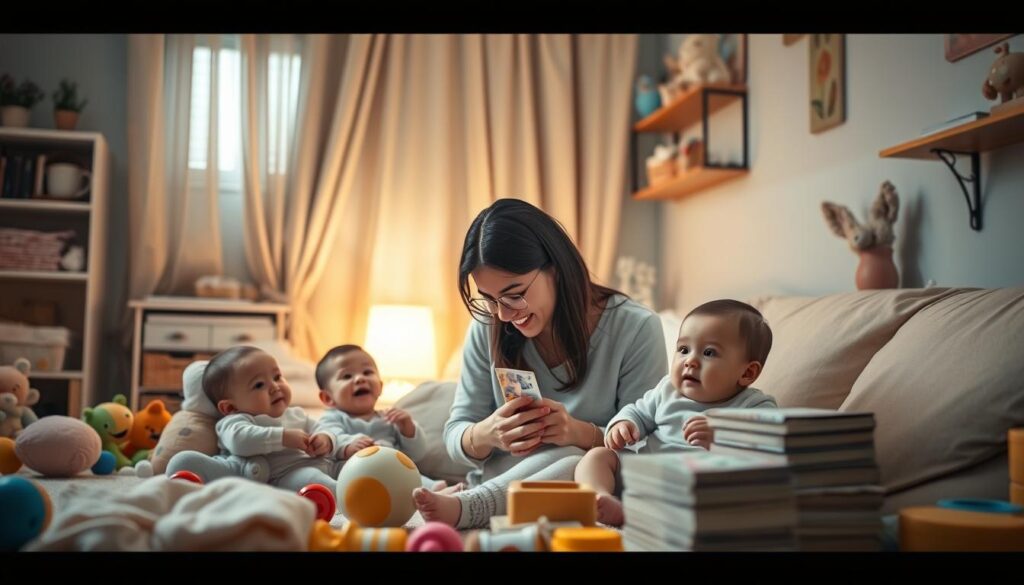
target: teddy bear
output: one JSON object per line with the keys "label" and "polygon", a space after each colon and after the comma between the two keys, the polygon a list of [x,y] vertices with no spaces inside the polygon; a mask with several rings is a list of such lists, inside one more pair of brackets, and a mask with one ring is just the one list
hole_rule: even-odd
{"label": "teddy bear", "polygon": [[39,419],[31,407],[40,400],[40,392],[36,389],[29,386],[28,374],[31,369],[31,364],[27,358],[17,358],[13,365],[0,366],[0,437],[15,438],[24,428]]}
{"label": "teddy bear", "polygon": [[167,409],[163,401],[159,400],[153,400],[142,409],[135,413],[127,447],[122,451],[135,464],[143,460],[148,459],[152,451],[157,445],[162,432],[166,428],[172,417],[171,413]]}
{"label": "teddy bear", "polygon": [[679,49],[677,59],[669,55],[665,57],[665,63],[671,76],[671,83],[684,90],[694,84],[711,83],[719,82],[728,83],[732,82],[730,70],[719,54],[719,47],[720,37],[716,34],[691,34],[686,36]]}
{"label": "teddy bear", "polygon": [[123,467],[131,467],[134,463],[122,452],[129,440],[128,436],[133,424],[133,416],[131,411],[127,406],[127,399],[122,393],[114,396],[113,401],[100,404],[92,408],[84,408],[82,419],[98,433],[101,439],[103,450],[111,453],[115,458],[115,467],[119,470]]}
{"label": "teddy bear", "polygon": [[999,56],[994,62],[984,83],[982,89],[983,96],[989,100],[995,100],[998,96],[1002,104],[1012,99],[1024,96],[1024,53],[1010,53],[1009,44],[1005,42],[995,48],[994,52]]}
{"label": "teddy bear", "polygon": [[895,187],[887,180],[882,183],[878,194],[871,207],[868,223],[861,225],[847,207],[829,202],[822,202],[821,207],[828,227],[838,236],[847,240],[852,250],[857,252],[877,247],[891,246],[895,239],[893,227],[898,215],[899,199]]}

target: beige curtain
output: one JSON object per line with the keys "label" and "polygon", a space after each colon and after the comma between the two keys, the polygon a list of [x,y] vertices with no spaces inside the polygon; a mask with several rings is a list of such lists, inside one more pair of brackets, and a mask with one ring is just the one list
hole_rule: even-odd
{"label": "beige curtain", "polygon": [[[195,35],[129,35],[128,74],[128,166],[130,234],[129,261],[129,295],[134,300],[153,293],[172,294],[191,294],[195,280],[200,274],[221,274],[222,264],[219,218],[217,207],[217,173],[189,171],[188,156],[193,50],[198,42]],[[211,60],[211,87],[209,168],[216,169],[217,60]]]}
{"label": "beige curtain", "polygon": [[[478,211],[499,197],[515,196],[537,204],[559,219],[574,238],[599,279],[610,279],[627,163],[629,104],[636,48],[634,36],[506,35],[354,35],[350,37],[306,37],[303,46],[302,84],[287,181],[275,184],[266,172],[259,139],[261,90],[259,64],[276,40],[258,37],[243,37],[243,53],[255,56],[243,64],[245,93],[252,106],[242,110],[245,117],[246,245],[251,270],[262,284],[287,294],[293,307],[292,336],[297,349],[313,359],[338,342],[363,343],[370,304],[395,303],[427,305],[434,309],[441,362],[461,343],[468,317],[457,296],[455,278],[464,232]],[[340,79],[331,80],[329,71],[340,71]]]}

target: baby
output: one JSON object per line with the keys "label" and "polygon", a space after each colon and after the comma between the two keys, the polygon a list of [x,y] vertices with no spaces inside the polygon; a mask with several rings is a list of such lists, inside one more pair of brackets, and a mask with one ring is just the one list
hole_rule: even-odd
{"label": "baby", "polygon": [[[326,353],[315,368],[320,400],[328,409],[319,421],[318,431],[329,433],[333,440],[332,454],[339,460],[346,460],[360,450],[371,445],[388,446],[402,451],[416,462],[427,453],[428,447],[423,431],[406,410],[391,408],[379,412],[374,408],[382,392],[382,384],[374,359],[358,345],[347,344],[335,347]],[[446,483],[421,476],[423,486],[434,490],[457,491],[460,486],[446,487]]]}
{"label": "baby", "polygon": [[335,451],[334,435],[317,429],[317,423],[300,408],[290,406],[292,392],[273,357],[261,350],[250,346],[235,346],[215,355],[208,363],[202,377],[202,389],[222,417],[215,426],[221,457],[210,457],[194,451],[185,451],[174,456],[168,464],[168,474],[183,468],[197,473],[207,482],[229,475],[239,475],[295,491],[315,482],[334,492],[341,461],[328,461],[325,456]]}
{"label": "baby", "polygon": [[671,450],[709,448],[713,434],[701,412],[711,408],[725,407],[777,408],[773,398],[750,386],[758,377],[765,363],[772,344],[772,332],[759,311],[744,303],[732,300],[716,300],[701,305],[690,312],[681,324],[670,374],[635,403],[626,406],[609,422],[605,436],[605,446],[592,449],[583,457],[575,471],[575,481],[590,484],[598,493],[597,504],[598,522],[619,527],[624,520],[621,502],[616,496],[621,490],[620,463],[617,451],[644,438],[648,441],[638,452],[649,453]]}

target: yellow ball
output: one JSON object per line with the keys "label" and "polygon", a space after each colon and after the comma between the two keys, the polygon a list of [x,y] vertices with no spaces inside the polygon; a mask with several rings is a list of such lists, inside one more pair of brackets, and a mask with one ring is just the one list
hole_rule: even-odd
{"label": "yellow ball", "polygon": [[364,527],[401,527],[409,520],[416,510],[411,491],[421,486],[420,474],[415,464],[404,453],[388,447],[370,446],[358,452],[346,462],[338,476],[336,493],[339,510],[349,519]]}
{"label": "yellow ball", "polygon": [[6,437],[0,437],[0,474],[12,474],[17,472],[21,468],[22,463],[15,452],[15,444],[14,440]]}

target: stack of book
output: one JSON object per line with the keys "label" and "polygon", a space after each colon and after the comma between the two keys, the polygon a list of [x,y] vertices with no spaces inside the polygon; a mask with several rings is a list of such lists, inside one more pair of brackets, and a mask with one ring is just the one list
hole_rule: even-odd
{"label": "stack of book", "polygon": [[875,423],[873,414],[805,408],[757,409],[726,409],[710,409],[706,414],[714,434],[711,453],[752,455],[768,463],[788,466],[796,500],[798,519],[796,532],[799,550],[876,551],[881,547],[881,508],[883,496],[875,455],[873,433]]}
{"label": "stack of book", "polygon": [[625,549],[640,551],[791,551],[796,549],[794,528],[797,520],[792,488],[787,467],[746,456],[729,456],[701,450],[647,455],[626,455],[622,460],[624,523],[623,536]]}

